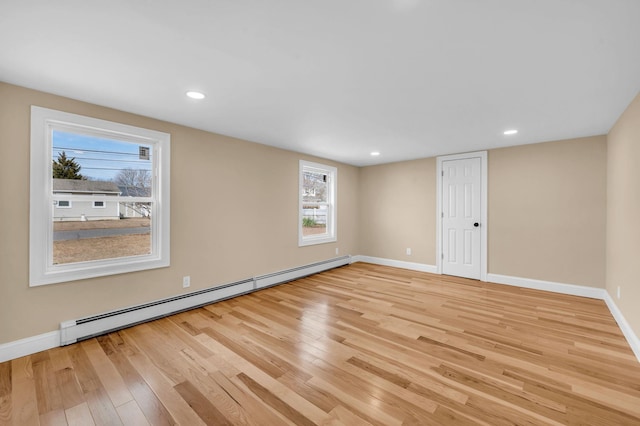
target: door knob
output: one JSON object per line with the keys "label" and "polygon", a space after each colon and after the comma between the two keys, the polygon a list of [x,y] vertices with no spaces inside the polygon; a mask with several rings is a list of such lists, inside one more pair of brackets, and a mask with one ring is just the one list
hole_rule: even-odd
{"label": "door knob", "polygon": [[479,227],[479,223],[477,222],[476,222],[472,225],[475,227]]}

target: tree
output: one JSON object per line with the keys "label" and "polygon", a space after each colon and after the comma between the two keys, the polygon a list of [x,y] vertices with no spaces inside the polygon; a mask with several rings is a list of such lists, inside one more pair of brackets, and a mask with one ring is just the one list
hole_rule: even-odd
{"label": "tree", "polygon": [[303,171],[303,202],[327,202],[327,175],[319,172],[309,171]]}
{"label": "tree", "polygon": [[53,178],[63,179],[86,180],[86,179],[83,175],[79,173],[82,167],[75,161],[75,157],[71,158],[67,158],[65,151],[62,151],[58,156],[57,160],[53,160]]}
{"label": "tree", "polygon": [[[114,180],[116,184],[122,192],[121,196],[140,197],[146,197],[151,196],[152,176],[150,170],[136,169],[127,168],[119,171]],[[132,209],[138,213],[143,217],[150,217],[151,213],[151,205],[148,203],[125,203],[125,207]]]}
{"label": "tree", "polygon": [[150,170],[135,169],[127,168],[119,171],[114,180],[115,182],[122,191],[122,196],[150,196],[151,192],[152,178]]}

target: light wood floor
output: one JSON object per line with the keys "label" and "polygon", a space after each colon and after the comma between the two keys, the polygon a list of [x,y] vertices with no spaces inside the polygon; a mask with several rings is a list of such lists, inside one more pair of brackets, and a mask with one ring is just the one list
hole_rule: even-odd
{"label": "light wood floor", "polygon": [[151,424],[212,425],[241,424],[266,425],[295,424],[395,425],[406,424],[477,424],[494,425],[569,424],[640,425],[640,367],[603,301],[542,292],[399,269],[358,263],[342,268],[79,343],[0,364],[0,424],[31,425]]}

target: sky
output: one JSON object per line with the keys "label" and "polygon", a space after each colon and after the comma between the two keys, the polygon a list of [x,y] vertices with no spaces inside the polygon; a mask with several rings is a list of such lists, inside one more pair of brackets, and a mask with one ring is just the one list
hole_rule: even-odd
{"label": "sky", "polygon": [[[81,167],[80,174],[92,180],[104,180],[109,181],[114,179],[120,170],[129,168],[133,169],[152,170],[152,146],[142,144],[114,140],[106,138],[56,130],[54,130],[52,139],[53,145],[52,158],[56,159],[63,150],[68,158],[74,158]],[[147,147],[149,151],[149,159],[140,159],[139,146]]]}

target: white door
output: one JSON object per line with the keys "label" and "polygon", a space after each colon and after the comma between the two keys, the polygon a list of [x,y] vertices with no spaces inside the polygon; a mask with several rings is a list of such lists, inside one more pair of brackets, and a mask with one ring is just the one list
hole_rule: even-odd
{"label": "white door", "polygon": [[481,279],[482,225],[481,220],[482,179],[481,170],[482,163],[479,157],[453,160],[446,160],[442,162],[442,176],[441,201],[442,211],[441,225],[442,273],[445,274],[476,279]]}

